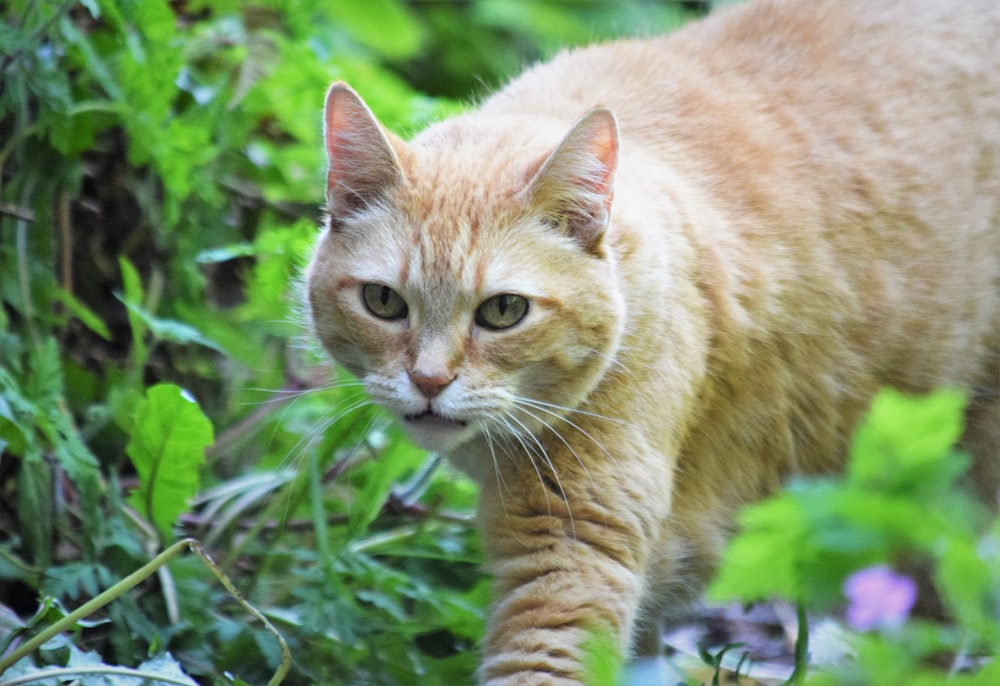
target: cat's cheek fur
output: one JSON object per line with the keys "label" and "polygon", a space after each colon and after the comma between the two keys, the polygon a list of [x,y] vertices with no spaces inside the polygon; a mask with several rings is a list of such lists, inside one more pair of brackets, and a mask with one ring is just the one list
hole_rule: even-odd
{"label": "cat's cheek fur", "polygon": [[600,294],[568,293],[558,305],[550,304],[539,321],[505,336],[493,334],[480,336],[473,353],[472,365],[483,365],[492,370],[492,383],[502,386],[514,397],[549,404],[547,408],[529,410],[521,404],[520,420],[534,430],[545,429],[558,416],[573,412],[597,385],[613,359],[617,350],[624,315],[623,306],[610,289]]}
{"label": "cat's cheek fur", "polygon": [[335,360],[346,367],[353,375],[363,378],[369,371],[384,364],[384,354],[387,349],[373,344],[379,341],[385,342],[400,338],[399,325],[371,325],[370,318],[358,314],[357,308],[350,300],[360,297],[349,289],[341,287],[329,290],[316,288],[311,293],[311,312],[317,337]]}

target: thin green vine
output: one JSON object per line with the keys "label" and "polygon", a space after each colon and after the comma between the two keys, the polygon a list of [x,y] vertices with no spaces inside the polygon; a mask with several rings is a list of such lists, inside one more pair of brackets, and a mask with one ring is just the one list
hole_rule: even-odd
{"label": "thin green vine", "polygon": [[[196,539],[187,538],[173,544],[137,570],[33,637],[6,656],[0,659],[0,674],[19,660],[33,652],[59,633],[70,630],[81,620],[117,599],[154,574],[179,554],[186,549],[197,555],[241,606],[260,621],[278,642],[281,652],[282,660],[267,686],[277,686],[283,681],[291,666],[291,653],[285,640],[268,619],[245,600],[226,575],[204,550]],[[0,686],[11,686],[27,682],[20,677],[15,680],[0,682]],[[60,674],[83,673],[80,669],[58,670]],[[41,678],[41,672],[31,676],[30,682]],[[172,683],[184,683],[157,677],[161,681]],[[128,676],[144,676],[137,673]],[[101,666],[102,671],[109,669]]]}

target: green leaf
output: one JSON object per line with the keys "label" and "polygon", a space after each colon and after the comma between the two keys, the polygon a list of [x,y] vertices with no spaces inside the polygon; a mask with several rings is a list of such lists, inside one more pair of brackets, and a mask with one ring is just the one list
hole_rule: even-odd
{"label": "green leaf", "polygon": [[119,299],[128,307],[127,314],[132,335],[133,355],[134,368],[141,369],[145,366],[149,352],[144,340],[148,327],[142,317],[128,305],[139,306],[143,300],[143,291],[140,277],[138,271],[127,257],[119,256],[119,263],[123,289],[123,293]]}
{"label": "green leaf", "polygon": [[69,312],[73,316],[80,320],[87,328],[96,333],[104,339],[110,341],[112,337],[107,325],[103,319],[70,292],[60,288],[56,293],[57,298]]}
{"label": "green leaf", "polygon": [[145,334],[150,332],[155,340],[186,344],[198,344],[221,353],[226,353],[219,344],[205,336],[194,327],[179,321],[157,317],[143,307],[143,290],[138,272],[127,258],[121,257],[120,264],[124,293],[115,295],[127,308],[129,322],[132,331],[136,365],[142,367],[148,357],[148,348],[145,342]]}
{"label": "green leaf", "polygon": [[99,2],[96,0],[81,0],[80,4],[84,6],[88,11],[94,19],[100,19],[101,15]]}
{"label": "green leaf", "polygon": [[[952,448],[961,433],[964,398],[947,390],[916,399],[891,390],[877,394],[870,413],[855,440],[847,477],[829,477],[795,481],[782,493],[746,508],[741,517],[742,531],[730,542],[724,555],[724,563],[709,592],[714,598],[753,600],[776,596],[826,605],[839,599],[841,582],[850,571],[880,561],[896,559],[912,554],[933,555],[947,539],[957,541],[968,534],[974,511],[955,493],[952,485],[968,462]],[[956,570],[950,578],[962,576]]]}
{"label": "green leaf", "polygon": [[963,412],[966,402],[963,395],[954,391],[940,390],[926,396],[910,396],[891,389],[884,389],[875,396],[865,421],[856,434],[852,448],[852,460],[848,472],[848,480],[856,484],[892,484],[900,470],[919,468],[933,462],[939,462],[949,456],[963,429]]}
{"label": "green leaf", "polygon": [[167,43],[174,37],[177,19],[169,4],[166,0],[143,0],[139,2],[129,3],[128,7],[132,13],[131,19],[135,26],[139,28],[147,39],[153,43]]}
{"label": "green leaf", "polygon": [[[63,39],[71,49],[70,53],[74,58],[75,66],[87,74],[88,79],[93,80],[100,87],[101,95],[106,95],[110,102],[120,103],[125,101],[114,70],[106,56],[101,54],[98,43],[86,32],[77,27],[75,23],[67,20],[59,23],[60,31]],[[114,8],[114,4],[107,4],[108,8]],[[92,97],[97,96],[94,92]]]}
{"label": "green leaf", "polygon": [[201,251],[194,257],[197,264],[214,264],[224,262],[235,259],[255,256],[255,249],[252,243],[243,242],[243,243],[221,246],[216,246]]}
{"label": "green leaf", "polygon": [[31,366],[25,391],[27,398],[38,407],[50,408],[57,403],[63,392],[63,372],[58,343],[55,339],[49,338],[31,350]]}
{"label": "green leaf", "polygon": [[0,453],[4,451],[12,455],[25,456],[30,450],[34,450],[34,434],[30,428],[33,424],[34,406],[26,401],[21,395],[15,381],[0,368],[0,447]]}
{"label": "green leaf", "polygon": [[392,441],[378,457],[377,462],[368,473],[368,479],[360,490],[350,511],[352,532],[356,535],[363,533],[379,514],[393,486],[405,475],[411,472],[427,459],[427,454],[413,446],[397,434],[392,436]]}
{"label": "green leaf", "polygon": [[[964,626],[971,627],[983,636],[990,635],[995,642],[1000,638],[1000,628],[991,617],[991,612],[995,612],[1000,595],[1000,568],[996,565],[998,557],[996,553],[989,559],[989,548],[984,545],[984,551],[979,551],[976,540],[954,537],[939,564],[936,577],[937,583],[953,615],[961,621]],[[989,543],[995,549],[1000,539],[995,539]]]}
{"label": "green leaf", "polygon": [[477,19],[489,25],[515,32],[522,32],[532,35],[545,50],[551,53],[557,47],[562,47],[571,43],[584,43],[592,38],[593,30],[578,18],[565,12],[557,3],[528,3],[515,0],[481,0],[475,4]]}
{"label": "green leaf", "polygon": [[48,568],[52,561],[54,514],[55,510],[52,474],[49,465],[37,455],[22,461],[20,473],[17,480],[18,492],[17,504],[18,508],[18,518],[21,523],[21,533],[24,538],[24,546],[32,562],[40,568]]}
{"label": "green leaf", "polygon": [[140,477],[140,486],[130,497],[130,503],[138,509],[153,523],[164,538],[170,538],[172,527],[178,516],[187,510],[189,501],[198,491],[200,480],[199,470],[204,463],[204,451],[213,441],[213,427],[198,405],[180,387],[169,384],[161,384],[148,389],[145,400],[136,411],[133,429],[126,451]]}
{"label": "green leaf", "polygon": [[624,683],[624,659],[619,649],[614,635],[609,631],[591,631],[583,646],[584,654],[584,683],[588,686],[609,686],[620,685]]}
{"label": "green leaf", "polygon": [[777,596],[794,599],[799,597],[805,580],[801,578],[799,557],[805,549],[809,534],[809,527],[799,499],[789,493],[784,493],[747,508],[741,517],[742,531],[728,545],[724,555],[724,562],[708,592],[711,598],[720,600],[739,599],[756,600]]}
{"label": "green leaf", "polygon": [[[142,663],[138,669],[143,672],[151,673],[174,680],[174,683],[179,682],[189,683],[193,686],[197,686],[197,682],[191,679],[183,670],[181,666],[171,654],[167,653],[158,656]],[[129,686],[134,683],[134,679],[121,679],[122,686]]]}
{"label": "green leaf", "polygon": [[183,344],[198,344],[224,354],[226,353],[219,344],[203,335],[199,330],[192,326],[180,321],[156,317],[138,305],[128,302],[124,303],[130,314],[130,318],[134,317],[142,322],[144,328],[150,331],[156,341],[165,341]]}

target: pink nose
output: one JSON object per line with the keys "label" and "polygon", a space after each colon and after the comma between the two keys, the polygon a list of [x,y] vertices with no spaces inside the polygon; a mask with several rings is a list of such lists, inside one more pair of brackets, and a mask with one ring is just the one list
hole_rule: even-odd
{"label": "pink nose", "polygon": [[429,399],[436,397],[456,378],[454,375],[444,374],[428,374],[415,370],[408,371],[411,380],[424,396]]}

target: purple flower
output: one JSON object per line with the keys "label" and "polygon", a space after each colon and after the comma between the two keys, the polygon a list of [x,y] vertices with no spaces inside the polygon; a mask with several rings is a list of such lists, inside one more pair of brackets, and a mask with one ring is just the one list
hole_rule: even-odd
{"label": "purple flower", "polygon": [[843,586],[843,591],[850,603],[846,613],[847,623],[856,630],[861,631],[898,627],[905,623],[916,599],[917,593],[917,586],[911,578],[897,573],[887,566],[879,565],[860,570],[848,577]]}

